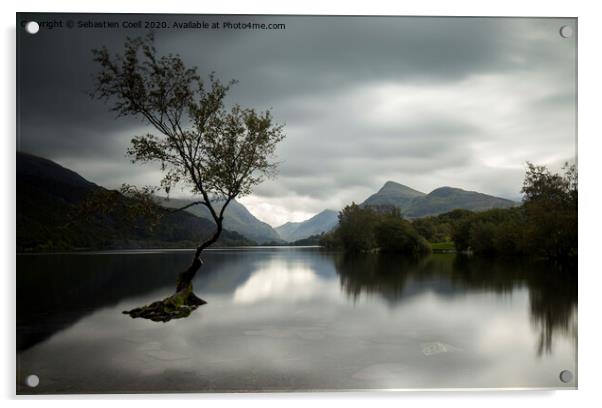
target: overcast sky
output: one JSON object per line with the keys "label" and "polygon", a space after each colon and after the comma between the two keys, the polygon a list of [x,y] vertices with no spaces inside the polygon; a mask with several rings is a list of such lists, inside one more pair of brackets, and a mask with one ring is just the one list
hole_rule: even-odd
{"label": "overcast sky", "polygon": [[[258,186],[253,194],[240,200],[260,219],[276,226],[288,221],[301,221],[326,208],[337,209],[352,201],[360,202],[379,189],[386,180],[393,180],[427,193],[440,186],[453,186],[519,200],[526,160],[559,168],[562,162],[576,158],[576,35],[564,39],[558,32],[565,24],[577,30],[575,19],[531,19],[347,17],[299,17],[173,16],[148,18],[137,16],[30,15],[22,15],[24,19],[75,21],[90,19],[100,21],[146,20],[181,21],[246,21],[287,24],[285,31],[163,30],[155,32],[159,53],[179,53],[188,65],[197,67],[202,75],[214,71],[223,80],[238,79],[226,102],[262,109],[271,108],[276,121],[285,124],[286,138],[278,148],[279,176]],[[19,149],[54,160],[98,184],[115,189],[122,184],[157,184],[160,176],[158,167],[132,165],[125,155],[131,137],[152,130],[139,120],[115,118],[102,103],[88,98],[95,69],[90,50],[105,45],[112,51],[121,51],[125,37],[143,35],[145,30],[56,28],[33,35],[19,34]]]}

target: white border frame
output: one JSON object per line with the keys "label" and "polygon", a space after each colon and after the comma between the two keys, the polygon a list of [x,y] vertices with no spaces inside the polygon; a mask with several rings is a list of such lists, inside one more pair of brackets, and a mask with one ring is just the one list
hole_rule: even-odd
{"label": "white border frame", "polygon": [[226,1],[208,3],[173,0],[166,2],[126,2],[122,0],[106,0],[96,2],[24,0],[16,4],[2,3],[3,34],[2,65],[3,97],[2,122],[4,129],[2,154],[3,198],[1,202],[3,218],[1,240],[4,286],[3,322],[5,335],[1,337],[4,367],[0,374],[3,398],[15,399],[15,244],[15,99],[15,12],[90,12],[256,14],[311,14],[493,16],[579,17],[579,162],[580,182],[579,227],[580,249],[579,278],[579,391],[446,391],[379,392],[256,394],[218,394],[66,396],[20,397],[28,405],[43,398],[51,406],[87,403],[104,405],[109,400],[124,404],[146,399],[145,406],[164,406],[163,399],[201,399],[222,405],[245,401],[252,406],[271,404],[299,406],[309,403],[330,404],[336,401],[352,406],[365,406],[367,402],[391,405],[424,403],[449,407],[489,406],[507,408],[508,404],[529,405],[544,403],[549,407],[585,404],[600,399],[597,392],[598,382],[599,348],[602,343],[598,312],[601,308],[599,290],[602,286],[602,271],[595,258],[598,252],[596,237],[602,231],[598,206],[601,196],[599,185],[601,141],[598,137],[600,110],[599,96],[602,71],[600,52],[602,17],[593,1],[542,1],[508,0],[493,3],[475,0],[392,2],[373,0],[361,2],[337,1],[328,2],[307,0],[298,5],[279,1]]}

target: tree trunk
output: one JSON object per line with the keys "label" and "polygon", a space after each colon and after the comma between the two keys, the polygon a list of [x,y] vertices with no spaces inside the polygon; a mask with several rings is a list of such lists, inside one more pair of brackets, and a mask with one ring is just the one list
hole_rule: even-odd
{"label": "tree trunk", "polygon": [[200,268],[202,266],[203,262],[200,257],[200,251],[198,256],[196,254],[190,266],[184,271],[180,273],[178,279],[176,288],[176,292],[180,292],[188,288],[197,272]]}
{"label": "tree trunk", "polygon": [[199,306],[207,302],[199,298],[193,293],[192,280],[203,263],[201,256],[202,251],[217,241],[222,231],[222,214],[217,220],[217,227],[213,236],[196,249],[191,265],[184,271],[179,274],[175,293],[169,297],[151,304],[123,312],[133,318],[143,318],[155,321],[166,322],[174,319],[187,317]]}
{"label": "tree trunk", "polygon": [[216,230],[214,234],[211,238],[196,249],[191,265],[183,272],[179,275],[177,284],[176,289],[176,293],[180,292],[188,288],[192,283],[192,281],[197,272],[200,268],[202,266],[203,262],[200,256],[203,250],[216,242],[221,234],[223,228],[222,225],[222,220],[221,216],[217,219],[216,226]]}

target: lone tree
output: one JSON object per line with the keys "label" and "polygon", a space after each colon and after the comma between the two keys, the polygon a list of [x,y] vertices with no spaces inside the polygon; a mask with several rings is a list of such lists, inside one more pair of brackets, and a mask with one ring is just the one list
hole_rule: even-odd
{"label": "lone tree", "polygon": [[[260,112],[236,105],[226,110],[224,99],[235,80],[223,85],[212,73],[205,83],[197,73],[197,67],[187,68],[179,55],[158,56],[155,48],[153,34],[143,38],[127,38],[123,54],[111,54],[106,47],[93,50],[94,60],[101,67],[95,75],[94,97],[105,101],[118,116],[136,116],[154,128],[155,132],[133,138],[127,153],[134,163],[158,163],[163,173],[159,186],[168,194],[175,185],[184,186],[199,199],[179,210],[198,204],[207,208],[216,226],[214,233],[197,247],[189,267],[179,275],[175,295],[155,304],[160,321],[162,310],[174,306],[192,306],[200,300],[192,294],[192,279],[203,263],[201,253],[218,240],[223,229],[224,213],[230,202],[236,198],[250,193],[253,187],[274,174],[277,163],[273,161],[276,146],[284,137],[283,126],[274,123],[270,111]],[[148,188],[141,190],[128,186],[127,191],[143,195],[156,191]],[[137,310],[141,316],[153,318],[150,308]],[[135,317],[135,310],[129,313]]]}

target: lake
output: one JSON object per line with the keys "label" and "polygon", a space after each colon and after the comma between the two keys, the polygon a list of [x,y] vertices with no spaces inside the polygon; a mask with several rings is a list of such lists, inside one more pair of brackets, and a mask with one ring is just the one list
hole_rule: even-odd
{"label": "lake", "polygon": [[[130,317],[122,312],[172,295],[178,273],[191,261],[192,251],[130,251],[17,256],[17,392],[21,394],[56,393],[104,393],[338,390],[430,388],[574,388],[577,384],[577,270],[562,270],[550,263],[518,259],[496,260],[437,253],[418,260],[383,254],[348,255],[311,248],[278,248],[216,249],[203,253],[205,263],[194,280],[194,293],[208,302],[186,318],[160,323]],[[558,379],[561,370],[571,370],[576,376],[566,385]],[[36,389],[25,386],[25,378],[32,373],[41,379]]]}

